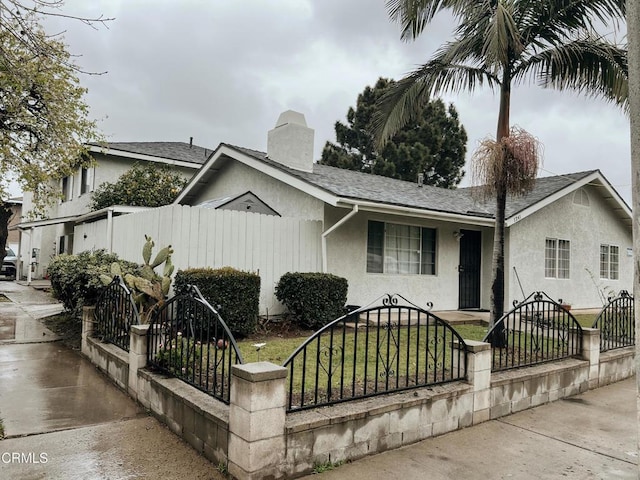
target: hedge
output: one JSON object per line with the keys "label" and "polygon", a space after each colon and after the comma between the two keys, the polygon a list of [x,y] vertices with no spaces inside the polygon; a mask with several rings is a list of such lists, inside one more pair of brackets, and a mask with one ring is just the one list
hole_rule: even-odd
{"label": "hedge", "polygon": [[348,285],[347,279],[330,274],[318,273],[286,273],[280,279],[275,290],[277,299],[287,307],[295,322],[304,327],[318,329],[337,318],[343,315],[347,297]]}
{"label": "hedge", "polygon": [[195,268],[178,271],[175,276],[174,285],[174,292],[181,295],[189,284],[197,286],[205,299],[213,306],[217,308],[221,316],[234,336],[245,337],[255,332],[258,317],[260,288],[260,276],[256,273],[241,271],[230,267],[218,268],[220,269],[204,268]]}
{"label": "hedge", "polygon": [[109,274],[112,262],[118,262],[125,273],[137,274],[140,268],[136,263],[119,260],[118,255],[108,253],[104,250],[82,252],[76,255],[62,254],[53,257],[47,268],[51,283],[53,296],[62,302],[65,310],[79,317],[83,306],[95,305],[98,297],[104,286],[99,278],[100,274]]}

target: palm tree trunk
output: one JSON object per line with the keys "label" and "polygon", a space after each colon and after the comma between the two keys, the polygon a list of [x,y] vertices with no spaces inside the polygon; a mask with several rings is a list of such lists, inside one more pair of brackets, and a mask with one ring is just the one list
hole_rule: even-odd
{"label": "palm tree trunk", "polygon": [[[631,126],[632,204],[633,216],[633,238],[635,266],[634,275],[634,299],[640,299],[640,225],[638,221],[638,217],[640,210],[640,86],[640,31],[636,28],[628,28],[629,99]],[[627,5],[627,26],[640,25],[640,1],[629,1]],[[640,308],[635,308],[636,359],[640,358]],[[636,375],[636,399],[638,411],[640,413],[640,375]],[[638,416],[638,430],[640,433],[640,416]]]}
{"label": "palm tree trunk", "polygon": [[[502,317],[504,311],[504,277],[505,225],[505,219],[507,188],[506,179],[502,179],[496,186],[496,212],[492,264],[492,278],[490,312],[490,328]],[[504,70],[500,94],[500,101],[498,122],[496,138],[498,142],[509,135],[510,98],[511,88],[511,81],[509,69],[505,66]]]}

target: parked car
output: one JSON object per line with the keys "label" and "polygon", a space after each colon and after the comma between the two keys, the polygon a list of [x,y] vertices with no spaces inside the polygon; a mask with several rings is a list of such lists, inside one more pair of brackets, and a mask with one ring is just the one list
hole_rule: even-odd
{"label": "parked car", "polygon": [[3,275],[12,279],[16,278],[17,267],[17,263],[18,259],[13,250],[7,247],[5,250],[5,255],[0,272],[0,275]]}

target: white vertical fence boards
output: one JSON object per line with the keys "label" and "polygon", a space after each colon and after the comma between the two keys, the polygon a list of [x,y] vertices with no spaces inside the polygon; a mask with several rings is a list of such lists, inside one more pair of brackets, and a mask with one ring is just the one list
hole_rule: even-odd
{"label": "white vertical fence boards", "polygon": [[[154,256],[163,246],[172,245],[174,252],[172,259],[177,269],[201,267],[219,268],[226,266],[259,273],[261,280],[261,292],[260,307],[261,314],[275,314],[282,311],[282,307],[274,297],[274,288],[280,277],[287,272],[304,272],[321,271],[321,243],[322,221],[310,221],[229,210],[214,210],[178,205],[172,205],[117,217],[113,218],[113,252],[124,259],[140,263],[145,234],[151,236],[155,241]],[[76,238],[82,239],[85,232],[91,244],[77,251],[107,247],[105,237],[107,220],[101,220],[93,223],[78,225],[76,229]]]}

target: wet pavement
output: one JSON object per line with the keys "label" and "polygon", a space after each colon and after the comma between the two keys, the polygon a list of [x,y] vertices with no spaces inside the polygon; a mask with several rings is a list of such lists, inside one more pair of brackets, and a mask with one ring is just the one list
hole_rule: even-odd
{"label": "wet pavement", "polygon": [[2,387],[0,394],[0,410],[6,436],[20,436],[109,422],[132,418],[145,412],[120,391],[109,383],[92,365],[58,342],[39,344],[23,344],[5,345],[0,348],[0,383]]}
{"label": "wet pavement", "polygon": [[636,387],[634,378],[495,420],[433,438],[405,447],[361,459],[320,474],[303,478],[310,480],[360,480],[383,479],[421,480],[473,479],[511,479],[516,480],[563,479],[584,480],[635,479],[639,478],[637,447]]}
{"label": "wet pavement", "polygon": [[6,438],[0,441],[0,479],[147,479],[164,478],[223,479],[217,468],[171,432],[115,386],[89,362],[77,353],[68,349],[38,319],[61,312],[62,307],[45,292],[11,282],[0,282],[0,292],[8,301],[0,301],[0,413]]}

